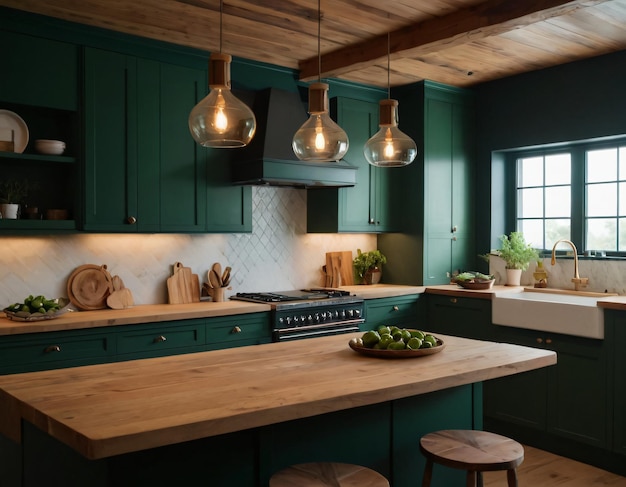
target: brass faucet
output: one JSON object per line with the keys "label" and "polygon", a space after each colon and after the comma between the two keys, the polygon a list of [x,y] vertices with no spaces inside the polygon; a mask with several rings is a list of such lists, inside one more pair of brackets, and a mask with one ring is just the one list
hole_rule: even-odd
{"label": "brass faucet", "polygon": [[556,257],[555,253],[557,245],[562,242],[569,244],[572,247],[574,255],[574,276],[571,280],[574,284],[575,290],[579,291],[581,287],[586,287],[588,284],[588,278],[581,278],[579,275],[578,262],[577,251],[576,247],[572,241],[564,239],[559,239],[554,245],[552,251],[551,265],[556,265]]}

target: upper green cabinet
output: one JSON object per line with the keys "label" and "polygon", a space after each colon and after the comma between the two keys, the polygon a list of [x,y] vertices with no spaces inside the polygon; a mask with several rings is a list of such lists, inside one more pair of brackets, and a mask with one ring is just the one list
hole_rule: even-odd
{"label": "upper green cabinet", "polygon": [[401,101],[399,106],[401,129],[415,140],[418,146],[418,156],[412,164],[389,171],[391,192],[401,199],[394,204],[395,211],[400,214],[402,234],[380,235],[378,242],[379,249],[386,255],[405,255],[403,259],[388,262],[385,268],[386,282],[426,285],[448,284],[454,271],[473,269],[475,263],[474,238],[473,186],[475,162],[474,139],[474,99],[471,92],[427,81],[397,89],[396,95]]}
{"label": "upper green cabinet", "polygon": [[0,78],[0,101],[73,111],[78,109],[78,47],[72,44],[0,30],[0,43],[3,47],[2,52],[2,74]]}
{"label": "upper green cabinet", "polygon": [[206,186],[204,178],[205,163],[204,154],[191,138],[187,126],[188,113],[197,101],[206,78],[204,71],[87,47],[85,51],[85,230],[119,232],[197,232],[206,230]]}
{"label": "upper green cabinet", "polygon": [[384,232],[397,230],[391,210],[394,206],[391,200],[394,194],[389,187],[389,169],[370,166],[364,156],[363,148],[368,139],[378,130],[378,104],[371,102],[341,97],[331,99],[331,115],[349,136],[349,149],[344,160],[357,168],[357,182],[355,187],[314,189],[307,192],[307,231],[311,233],[320,232],[353,232],[357,233],[372,232]]}

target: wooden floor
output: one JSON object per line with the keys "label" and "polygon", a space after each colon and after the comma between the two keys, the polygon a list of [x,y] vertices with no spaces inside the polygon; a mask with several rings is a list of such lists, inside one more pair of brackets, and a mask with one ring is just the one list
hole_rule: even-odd
{"label": "wooden floor", "polygon": [[[626,478],[594,467],[527,446],[525,446],[525,460],[518,469],[518,479],[519,487],[541,487],[545,486],[566,487],[596,487],[601,486],[626,487]],[[507,487],[506,474],[502,472],[487,472],[484,476],[484,487]]]}

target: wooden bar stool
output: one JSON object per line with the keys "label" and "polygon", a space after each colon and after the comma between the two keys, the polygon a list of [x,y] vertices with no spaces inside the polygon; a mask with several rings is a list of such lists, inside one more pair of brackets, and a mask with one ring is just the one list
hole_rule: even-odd
{"label": "wooden bar stool", "polygon": [[431,482],[433,465],[435,463],[458,469],[467,470],[466,487],[483,487],[482,472],[507,470],[508,487],[517,487],[516,467],[520,465],[524,458],[524,450],[521,444],[509,438],[489,432],[474,430],[442,430],[427,434],[420,439],[420,450],[427,460],[423,480],[422,487],[429,487]]}
{"label": "wooden bar stool", "polygon": [[293,465],[274,474],[269,481],[269,487],[389,487],[389,481],[378,472],[362,466],[342,463],[323,463],[310,463]]}

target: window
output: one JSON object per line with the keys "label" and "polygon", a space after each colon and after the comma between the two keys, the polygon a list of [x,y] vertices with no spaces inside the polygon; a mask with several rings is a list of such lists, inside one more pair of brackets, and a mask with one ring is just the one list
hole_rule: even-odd
{"label": "window", "polygon": [[626,255],[626,140],[616,142],[588,143],[572,145],[565,147],[535,149],[531,151],[519,151],[509,154],[515,167],[515,228],[524,233],[526,240],[535,248],[550,250],[558,239],[568,239],[573,241],[580,250],[601,250],[611,255]]}

